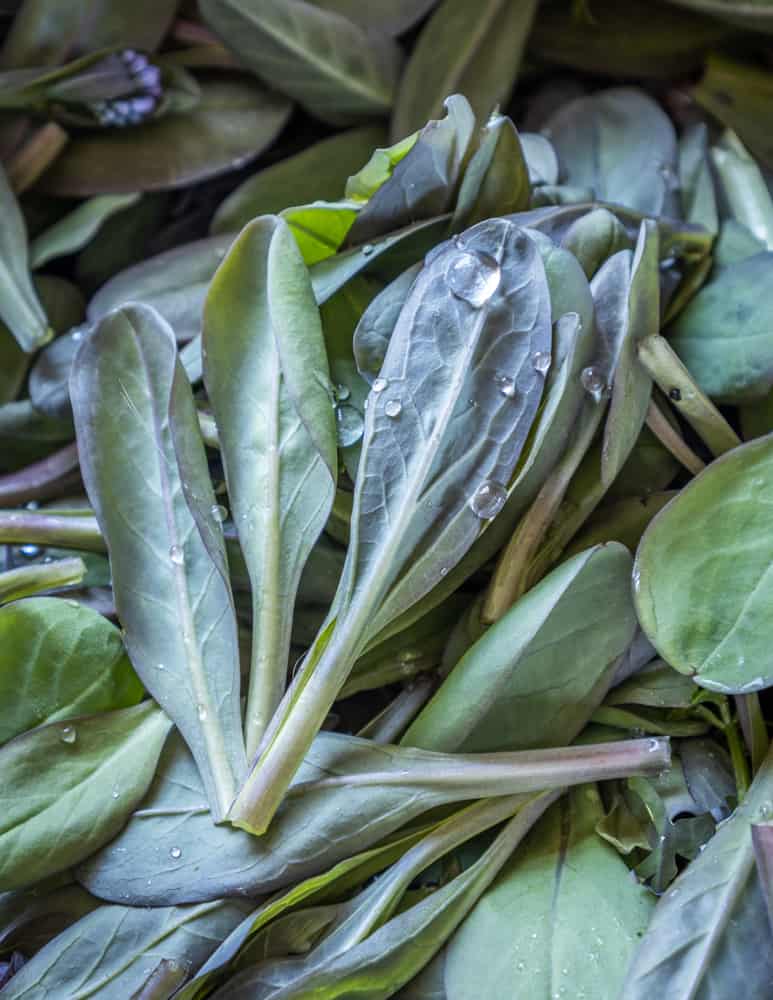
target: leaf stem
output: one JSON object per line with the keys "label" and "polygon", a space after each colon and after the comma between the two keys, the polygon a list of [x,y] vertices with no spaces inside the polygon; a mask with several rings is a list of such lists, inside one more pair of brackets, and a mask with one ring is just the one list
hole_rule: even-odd
{"label": "leaf stem", "polygon": [[376,743],[389,744],[397,742],[418,713],[430,698],[437,686],[436,679],[430,675],[424,675],[404,687],[402,691],[379,713],[360,730],[358,736],[368,739]]}
{"label": "leaf stem", "polygon": [[647,411],[646,424],[664,446],[691,474],[696,475],[706,467],[704,462],[690,449],[679,432],[672,426],[654,400],[651,400]]}
{"label": "leaf stem", "polygon": [[47,499],[58,494],[67,486],[80,482],[77,444],[71,443],[44,458],[21,469],[0,477],[0,504],[9,507],[23,504],[31,500]]}
{"label": "leaf stem", "polygon": [[750,773],[737,723],[731,715],[727,699],[723,699],[719,706],[723,722],[723,732],[727,741],[732,761],[739,803],[746,797],[750,784]]}
{"label": "leaf stem", "polygon": [[69,140],[67,132],[54,122],[48,122],[34,132],[12,156],[7,166],[7,173],[9,184],[16,194],[21,194],[33,185],[59,155]]}
{"label": "leaf stem", "polygon": [[19,599],[40,592],[76,584],[82,580],[86,572],[86,566],[78,556],[54,561],[50,563],[37,563],[0,573],[0,603]]}
{"label": "leaf stem", "polygon": [[715,457],[737,446],[742,442],[719,411],[697,385],[687,369],[663,336],[656,334],[647,337],[640,343],[638,353],[640,361],[649,374],[702,439]]}
{"label": "leaf stem", "polygon": [[57,514],[39,511],[19,510],[0,510],[0,543],[9,544],[34,544],[46,547],[60,547],[102,553],[106,553],[106,546],[95,517],[91,514]]}

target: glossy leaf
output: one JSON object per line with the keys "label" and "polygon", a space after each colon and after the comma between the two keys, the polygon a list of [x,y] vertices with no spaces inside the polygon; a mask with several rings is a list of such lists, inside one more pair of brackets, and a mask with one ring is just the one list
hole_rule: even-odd
{"label": "glossy leaf", "polygon": [[367,126],[337,134],[317,142],[300,152],[258,172],[240,184],[220,205],[212,221],[211,233],[236,232],[257,216],[278,213],[283,209],[317,200],[334,201],[342,196],[347,178],[366,161],[375,147],[383,143],[386,137],[383,129],[378,126]]}
{"label": "glossy leaf", "polygon": [[602,813],[598,791],[591,785],[575,790],[548,811],[525,840],[440,955],[405,991],[405,1000],[460,1000],[472,995],[483,981],[493,997],[515,995],[521,991],[548,996],[583,996],[601,1000],[618,1000],[627,965],[648,923],[655,899],[645,888],[631,881],[628,869],[614,850],[597,836],[594,827]]}
{"label": "glossy leaf", "polygon": [[[548,350],[550,336],[546,279],[537,248],[524,232],[504,220],[491,220],[466,232],[463,251],[454,243],[442,245],[419,276],[403,308],[382,369],[383,391],[370,394],[355,494],[351,541],[336,607],[337,619],[325,627],[269,733],[263,753],[230,815],[242,823],[263,794],[273,801],[260,820],[245,820],[264,829],[294,771],[368,639],[389,621],[379,611],[392,591],[390,618],[414,604],[460,559],[479,533],[481,521],[498,513],[505,487],[522,449],[543,391],[543,378],[531,362],[533,353]],[[421,559],[424,567],[420,582],[399,592],[399,575],[405,566]],[[497,497],[489,515],[482,509],[476,515],[473,494],[480,489]],[[503,373],[516,394],[501,392]],[[426,371],[426,358],[433,358],[433,369]],[[469,430],[462,437],[457,419]]]}
{"label": "glossy leaf", "polygon": [[[109,549],[116,603],[130,657],[146,688],[167,711],[187,740],[202,771],[215,818],[222,818],[245,766],[239,707],[239,673],[235,621],[226,567],[221,525],[211,512],[216,506],[189,386],[176,355],[173,332],[157,313],[145,306],[135,305],[109,314],[82,344],[75,360],[71,386],[83,478]],[[128,448],[131,461],[111,460]]]}
{"label": "glossy leaf", "polygon": [[297,101],[314,115],[337,124],[389,112],[400,62],[400,50],[388,37],[364,31],[360,26],[341,15],[301,0],[202,0],[200,7],[204,19],[249,68],[268,84]]}
{"label": "glossy leaf", "polygon": [[436,750],[468,752],[566,744],[576,736],[604,694],[615,662],[632,640],[636,623],[633,608],[626,586],[631,563],[625,548],[614,543],[592,549],[567,561],[526,594],[468,650],[403,737],[402,744]]}
{"label": "glossy leaf", "polygon": [[0,167],[0,205],[4,221],[0,235],[0,318],[10,330],[22,349],[30,353],[44,344],[52,335],[45,313],[32,283],[28,268],[27,235],[23,216],[2,167]]}
{"label": "glossy leaf", "polygon": [[704,286],[686,307],[669,330],[669,341],[703,391],[713,399],[723,402],[744,402],[764,397],[773,387],[773,364],[770,359],[773,348],[773,329],[769,320],[773,312],[773,297],[770,293],[770,276],[773,272],[773,252],[763,252],[723,268],[715,278]]}
{"label": "glossy leaf", "polygon": [[770,815],[773,786],[770,757],[759,772],[742,806],[719,828],[698,857],[688,865],[660,901],[629,970],[621,993],[629,1000],[641,1000],[664,988],[680,996],[730,996],[736,994],[756,1000],[768,997],[773,976],[770,945],[771,931],[755,865],[750,826],[753,822]]}
{"label": "glossy leaf", "polygon": [[168,718],[149,701],[135,707],[36,728],[5,744],[0,751],[0,764],[3,770],[3,815],[0,824],[0,887],[3,891],[29,885],[80,862],[112,838],[120,830],[150,785],[163,744],[172,725]]}
{"label": "glossy leaf", "polygon": [[159,119],[125,130],[112,129],[83,134],[72,140],[45,175],[43,183],[46,191],[61,196],[89,196],[160,190],[193,184],[247,163],[271,144],[288,119],[291,109],[288,101],[245,77],[212,79],[202,84],[200,101],[191,112],[171,113]]}
{"label": "glossy leaf", "polygon": [[105,221],[115,214],[136,203],[139,197],[137,193],[109,195],[89,199],[78,206],[70,213],[36,237],[30,248],[30,263],[33,268],[41,267],[53,259],[75,253],[86,245],[93,237]]}
{"label": "glossy leaf", "polygon": [[548,120],[545,127],[560,159],[568,184],[592,188],[597,200],[620,204],[648,215],[676,215],[676,190],[678,186],[676,136],[671,121],[655,102],[642,91],[631,88],[615,88],[587,97],[578,98],[562,108]]}
{"label": "glossy leaf", "polygon": [[170,991],[141,993],[161,962],[172,972],[171,988],[179,986],[189,974],[200,967],[228,933],[244,918],[245,905],[234,901],[217,901],[194,907],[162,906],[148,911],[120,905],[99,907],[63,932],[38,953],[13,979],[4,992],[12,1000],[34,1000],[47,994],[82,1000],[88,997],[170,996]]}
{"label": "glossy leaf", "polygon": [[698,476],[652,521],[639,546],[634,573],[635,598],[640,624],[662,657],[675,668],[692,676],[700,686],[727,692],[746,692],[763,688],[773,682],[765,651],[768,645],[766,601],[771,554],[768,547],[769,517],[767,505],[760,502],[773,472],[773,440],[769,435],[730,451]]}
{"label": "glossy leaf", "polygon": [[131,706],[141,700],[143,689],[127,658],[118,629],[99,614],[72,601],[48,597],[38,597],[6,605],[0,609],[0,743],[40,724]]}
{"label": "glossy leaf", "polygon": [[534,0],[511,4],[503,0],[489,0],[473,6],[464,0],[443,0],[425,25],[410,57],[401,81],[392,122],[392,136],[396,139],[408,134],[439,115],[445,98],[452,93],[462,94],[468,99],[476,116],[483,122],[497,106],[506,104],[518,73],[522,50],[537,6]]}
{"label": "glossy leaf", "polygon": [[253,754],[284,692],[293,612],[301,572],[311,549],[326,521],[333,501],[337,469],[336,434],[329,373],[320,319],[307,271],[288,227],[274,215],[251,221],[234,242],[211,284],[204,308],[204,379],[218,427],[231,507],[252,585],[254,638],[246,723],[248,755]]}

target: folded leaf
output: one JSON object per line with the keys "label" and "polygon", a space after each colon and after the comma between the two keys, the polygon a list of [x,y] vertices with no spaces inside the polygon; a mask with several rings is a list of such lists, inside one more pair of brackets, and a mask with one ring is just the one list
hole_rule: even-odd
{"label": "folded leaf", "polygon": [[71,387],[83,477],[110,554],[116,608],[126,632],[125,643],[134,666],[148,691],[167,711],[185,737],[201,769],[214,817],[223,818],[245,766],[239,702],[239,664],[234,610],[228,581],[223,537],[190,387],[177,359],[173,333],[163,319],[148,306],[133,305],[109,314],[82,343],[74,363]]}

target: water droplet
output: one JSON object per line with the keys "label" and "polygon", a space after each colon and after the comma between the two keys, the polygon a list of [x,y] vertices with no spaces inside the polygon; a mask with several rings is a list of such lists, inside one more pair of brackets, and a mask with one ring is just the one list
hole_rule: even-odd
{"label": "water droplet", "polygon": [[173,846],[170,850],[169,853],[172,858],[176,860],[181,858],[182,852],[181,848],[177,846]]}
{"label": "water droplet", "polygon": [[658,751],[661,747],[661,742],[657,739],[653,739],[655,738],[649,740],[647,747],[648,752],[653,753]]}
{"label": "water droplet", "polygon": [[184,555],[183,550],[180,546],[174,545],[169,549],[169,556],[173,564],[181,567],[184,563]]}
{"label": "water droplet", "polygon": [[588,366],[582,370],[580,378],[583,388],[591,395],[595,402],[599,403],[605,396],[607,392],[607,386],[604,378],[601,372],[596,368],[592,366]]}
{"label": "water droplet", "polygon": [[488,479],[480,485],[470,499],[470,506],[474,514],[481,519],[490,519],[496,516],[503,507],[507,498],[506,488],[502,484]]}
{"label": "water droplet", "polygon": [[384,406],[384,411],[387,417],[394,419],[398,417],[402,411],[402,403],[397,399],[389,399]]}
{"label": "water droplet", "polygon": [[26,544],[19,547],[20,554],[26,558],[31,559],[38,557],[41,554],[42,550],[39,546],[32,544]]}
{"label": "water droplet", "polygon": [[516,963],[516,967],[518,971],[524,971],[526,968],[526,964],[524,961],[520,960]]}
{"label": "water droplet", "polygon": [[514,398],[516,394],[516,388],[514,379],[509,376],[503,374],[499,374],[495,376],[494,380],[498,387],[501,394],[508,398]]}
{"label": "water droplet", "polygon": [[79,328],[75,328],[71,333],[71,340],[74,342],[78,342],[82,339],[83,335],[83,331]]}
{"label": "water droplet", "polygon": [[548,371],[550,367],[552,359],[550,353],[546,352],[535,352],[531,359],[534,370],[540,374],[545,375]]}
{"label": "water droplet", "polygon": [[496,261],[490,256],[475,252],[461,251],[451,259],[446,275],[447,284],[455,296],[467,302],[475,308],[480,308],[491,298],[498,288],[501,277],[500,269]]}
{"label": "water droplet", "polygon": [[361,251],[364,256],[369,256],[373,253],[374,249],[374,245],[369,243],[365,243],[362,247]]}
{"label": "water droplet", "polygon": [[197,705],[197,716],[200,721],[205,721],[207,718],[207,710],[205,706],[201,704]]}
{"label": "water droplet", "polygon": [[682,393],[678,387],[671,387],[668,394],[670,399],[676,402],[681,401],[682,397]]}
{"label": "water droplet", "polygon": [[344,384],[337,384],[335,387],[335,395],[338,402],[344,402],[350,397],[351,393],[349,387]]}
{"label": "water droplet", "polygon": [[166,669],[164,663],[160,662],[156,664],[157,669],[162,671]]}
{"label": "water droplet", "polygon": [[440,576],[443,577],[447,575],[448,571],[448,567],[441,567],[440,572]]}
{"label": "water droplet", "polygon": [[118,799],[120,796],[120,789],[118,785],[114,785],[112,789],[111,795],[113,799]]}
{"label": "water droplet", "polygon": [[678,175],[674,169],[670,164],[662,163],[658,169],[663,180],[667,191],[674,192],[680,190],[680,183]]}
{"label": "water droplet", "polygon": [[63,742],[71,745],[75,743],[77,739],[77,733],[75,727],[67,725],[60,730],[60,740]]}
{"label": "water droplet", "polygon": [[372,391],[376,393],[380,393],[388,387],[389,383],[388,379],[381,377],[377,377],[374,381],[372,385]]}
{"label": "water droplet", "polygon": [[360,440],[363,434],[364,426],[363,416],[350,404],[336,407],[336,422],[338,442],[341,447],[348,447]]}
{"label": "water droplet", "polygon": [[219,504],[213,504],[210,509],[210,513],[215,521],[222,524],[227,519],[228,513],[227,508]]}
{"label": "water droplet", "polygon": [[764,820],[769,819],[773,814],[773,805],[769,802],[762,802],[759,807],[758,814],[759,818]]}

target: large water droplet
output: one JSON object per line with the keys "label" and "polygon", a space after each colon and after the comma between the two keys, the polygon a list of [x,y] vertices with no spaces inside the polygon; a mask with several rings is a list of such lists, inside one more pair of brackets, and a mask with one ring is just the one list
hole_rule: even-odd
{"label": "large water droplet", "polygon": [[461,250],[450,261],[446,275],[448,285],[454,295],[467,302],[475,308],[480,308],[490,299],[500,285],[501,273],[498,264],[492,257],[480,253]]}
{"label": "large water droplet", "polygon": [[182,852],[181,848],[177,846],[173,846],[170,850],[169,853],[172,858],[176,860],[181,858]]}
{"label": "large water droplet", "polygon": [[607,392],[607,386],[603,375],[600,370],[592,366],[588,366],[582,370],[580,378],[583,388],[591,395],[595,402],[600,402],[605,396]]}
{"label": "large water droplet", "polygon": [[169,556],[173,564],[181,567],[184,563],[184,554],[183,550],[180,546],[174,545],[169,549]]}
{"label": "large water droplet", "polygon": [[42,550],[39,546],[32,544],[26,544],[19,547],[19,551],[21,555],[28,559],[32,559],[36,558],[41,554]]}
{"label": "large water droplet", "polygon": [[385,403],[384,410],[386,416],[392,419],[396,419],[402,411],[402,403],[397,399],[390,399]]}
{"label": "large water droplet", "polygon": [[336,407],[336,421],[338,442],[341,447],[348,447],[360,440],[363,434],[364,424],[363,418],[357,409],[349,405],[344,405]]}
{"label": "large water droplet", "polygon": [[381,393],[388,387],[389,383],[388,379],[381,377],[377,377],[374,381],[372,385],[372,391],[376,393]]}
{"label": "large water droplet", "polygon": [[502,374],[497,374],[494,379],[495,383],[498,387],[500,393],[508,398],[514,398],[516,394],[516,388],[514,379],[509,376]]}
{"label": "large water droplet", "polygon": [[535,352],[532,356],[532,364],[535,371],[540,374],[545,375],[548,371],[550,367],[552,358],[549,352]]}
{"label": "large water droplet", "polygon": [[66,725],[60,730],[60,740],[63,742],[71,745],[75,743],[77,739],[77,732],[74,726]]}
{"label": "large water droplet", "polygon": [[470,499],[470,506],[474,514],[481,519],[490,519],[496,516],[504,505],[507,498],[506,488],[500,483],[491,480],[487,480],[481,484]]}
{"label": "large water droplet", "polygon": [[228,513],[227,508],[219,504],[213,504],[210,509],[211,515],[215,521],[222,524],[227,519]]}

